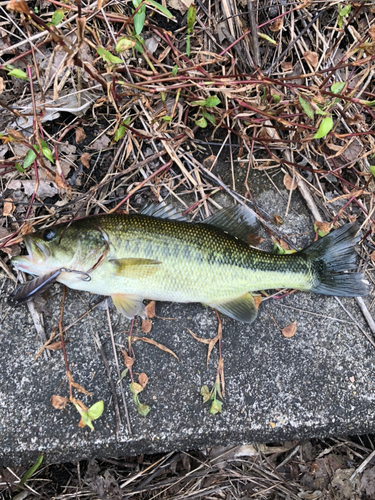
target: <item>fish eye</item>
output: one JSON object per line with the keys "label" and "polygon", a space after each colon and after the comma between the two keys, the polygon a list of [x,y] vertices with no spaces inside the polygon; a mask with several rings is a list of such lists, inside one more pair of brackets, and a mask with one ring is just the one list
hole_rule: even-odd
{"label": "fish eye", "polygon": [[42,236],[45,241],[51,241],[56,235],[56,231],[54,229],[48,228],[50,229],[45,230]]}

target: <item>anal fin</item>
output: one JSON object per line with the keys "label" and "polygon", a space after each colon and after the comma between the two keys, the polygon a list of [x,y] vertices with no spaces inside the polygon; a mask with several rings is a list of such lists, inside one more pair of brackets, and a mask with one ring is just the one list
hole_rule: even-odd
{"label": "anal fin", "polygon": [[249,323],[253,322],[257,315],[257,308],[254,302],[253,296],[249,293],[245,293],[245,294],[232,300],[224,302],[214,303],[208,304],[212,307],[216,309],[226,315],[238,321]]}
{"label": "anal fin", "polygon": [[137,296],[122,294],[112,294],[111,297],[116,308],[116,309],[126,317],[130,319],[137,315],[142,316],[140,317],[145,318],[145,307],[143,303],[143,299]]}

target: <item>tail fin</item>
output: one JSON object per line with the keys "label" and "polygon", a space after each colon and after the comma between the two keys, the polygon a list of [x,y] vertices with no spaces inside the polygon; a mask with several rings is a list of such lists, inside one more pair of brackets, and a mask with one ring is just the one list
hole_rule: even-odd
{"label": "tail fin", "polygon": [[360,238],[355,236],[357,228],[355,223],[351,223],[343,226],[311,245],[300,253],[308,261],[313,277],[313,285],[310,291],[326,295],[343,296],[366,296],[369,292],[369,284],[362,273],[348,273],[357,268],[355,247]]}

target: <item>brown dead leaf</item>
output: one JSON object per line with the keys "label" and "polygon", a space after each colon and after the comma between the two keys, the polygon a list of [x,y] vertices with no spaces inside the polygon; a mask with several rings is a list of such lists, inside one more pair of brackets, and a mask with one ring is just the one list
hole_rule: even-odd
{"label": "brown dead leaf", "polygon": [[273,32],[277,32],[281,30],[283,27],[283,18],[281,17],[277,19],[273,22],[273,23],[269,25],[269,29]]}
{"label": "brown dead leaf", "polygon": [[205,168],[207,169],[211,169],[211,168],[214,163],[216,159],[216,156],[214,155],[210,155],[204,159],[202,163]]}
{"label": "brown dead leaf", "polygon": [[190,329],[186,327],[186,328],[191,335],[192,335],[194,339],[201,343],[209,345],[208,346],[207,361],[206,361],[208,366],[209,359],[213,348],[217,342],[218,340],[222,338],[221,325],[221,321],[219,324],[219,328],[218,333],[214,338],[206,339],[198,337],[197,335],[193,333]]}
{"label": "brown dead leaf", "polygon": [[186,328],[191,335],[192,335],[194,339],[201,343],[205,344],[209,344],[212,339],[206,339],[198,337],[197,335],[193,333],[190,329],[186,327]]}
{"label": "brown dead leaf", "polygon": [[[126,350],[122,349],[121,350],[121,351],[124,357],[124,362],[126,367],[128,368],[132,367],[134,363],[134,359],[132,358],[127,354]],[[134,337],[132,337],[132,340],[134,340]]]}
{"label": "brown dead leaf", "polygon": [[5,91],[5,85],[4,80],[1,76],[0,78],[0,94],[3,93],[4,89]]}
{"label": "brown dead leaf", "polygon": [[365,42],[358,46],[359,49],[363,49],[366,53],[366,55],[370,56],[375,55],[375,42],[367,43]]}
{"label": "brown dead leaf", "polygon": [[89,396],[93,396],[93,393],[90,392],[85,389],[77,383],[73,381],[72,382],[72,386],[78,390],[80,392],[84,394]]}
{"label": "brown dead leaf", "polygon": [[23,141],[25,140],[24,136],[18,131],[13,129],[7,129],[7,133],[14,139],[16,140]]}
{"label": "brown dead leaf", "polygon": [[12,214],[14,212],[15,206],[12,201],[14,201],[10,198],[6,198],[4,201],[3,210],[3,217],[8,216]]}
{"label": "brown dead leaf", "polygon": [[290,250],[289,246],[284,240],[280,238],[279,241],[279,243],[280,247],[284,249],[285,250]]}
{"label": "brown dead leaf", "polygon": [[272,427],[270,428],[275,428],[276,424],[273,422],[269,422],[269,425]]}
{"label": "brown dead leaf", "polygon": [[291,62],[282,62],[281,65],[282,70],[285,72],[291,72],[293,69],[293,63]]}
{"label": "brown dead leaf", "polygon": [[54,181],[56,185],[59,190],[66,190],[66,186],[67,187],[63,180],[58,173],[57,174],[56,172]]}
{"label": "brown dead leaf", "polygon": [[142,387],[144,389],[148,382],[148,378],[146,374],[145,373],[141,373],[138,378],[138,381],[139,383]]}
{"label": "brown dead leaf", "polygon": [[355,116],[350,117],[346,117],[346,122],[350,125],[358,124],[363,122],[364,121],[364,117],[359,113],[357,113],[353,115]]}
{"label": "brown dead leaf", "polygon": [[73,381],[72,375],[68,370],[67,375],[67,376],[70,382],[70,384],[80,392],[86,395],[90,396],[94,395],[93,394],[84,389],[84,388],[77,383]]}
{"label": "brown dead leaf", "polygon": [[48,345],[46,345],[46,348],[53,351],[61,349],[62,345],[61,341],[57,341],[57,342],[52,343]]}
{"label": "brown dead leaf", "polygon": [[83,411],[87,411],[88,409],[89,408],[85,406],[84,403],[83,403],[79,400],[73,397],[69,400],[74,404],[78,404]]}
{"label": "brown dead leaf", "polygon": [[375,42],[375,25],[373,25],[370,29],[369,27],[368,33],[372,40],[373,41]]}
{"label": "brown dead leaf", "polygon": [[142,332],[145,333],[149,333],[151,331],[152,327],[152,320],[147,318],[148,319],[142,319]]}
{"label": "brown dead leaf", "polygon": [[4,246],[2,249],[2,251],[6,253],[10,258],[12,258],[21,254],[21,248],[18,244],[14,244],[10,246]]}
{"label": "brown dead leaf", "polygon": [[284,222],[282,217],[277,214],[274,214],[273,218],[273,222],[278,226],[281,226]]}
{"label": "brown dead leaf", "polygon": [[132,341],[134,342],[138,341],[142,341],[146,343],[148,343],[155,346],[161,350],[170,354],[176,358],[178,360],[179,360],[178,356],[172,351],[163,345],[153,340],[146,337],[140,337],[132,336]]}
{"label": "brown dead leaf", "polygon": [[155,301],[152,301],[146,305],[145,310],[146,317],[151,319],[151,318],[155,317]]}
{"label": "brown dead leaf", "polygon": [[295,334],[297,330],[297,321],[295,321],[282,329],[282,333],[284,337],[289,338],[293,337]]}
{"label": "brown dead leaf", "polygon": [[69,399],[61,396],[55,395],[54,394],[51,398],[51,403],[54,409],[55,408],[56,409],[63,410],[68,403],[69,403]]}
{"label": "brown dead leaf", "polygon": [[93,143],[91,147],[95,150],[99,151],[106,148],[110,143],[110,140],[107,135],[103,134]]}
{"label": "brown dead leaf", "polygon": [[34,231],[34,229],[31,224],[27,223],[23,223],[25,224],[21,227],[19,232],[20,236],[23,236],[27,234],[32,234]]}
{"label": "brown dead leaf", "polygon": [[264,240],[264,238],[252,233],[248,233],[248,234],[246,237],[246,241],[249,245],[253,246],[257,246],[261,244]]}
{"label": "brown dead leaf", "polygon": [[90,168],[90,161],[91,155],[87,152],[83,154],[80,159],[84,167],[89,168]]}
{"label": "brown dead leaf", "polygon": [[325,222],[315,221],[315,224],[317,228],[317,230],[321,231],[326,234],[328,234],[330,231],[332,227],[332,224],[328,222]]}
{"label": "brown dead leaf", "polygon": [[318,55],[316,52],[310,51],[308,51],[303,54],[304,59],[314,68],[315,68],[318,66],[319,60]]}
{"label": "brown dead leaf", "polygon": [[189,8],[194,2],[194,0],[167,0],[167,3],[170,8],[177,10],[181,12],[181,14],[185,14]]}
{"label": "brown dead leaf", "polygon": [[262,297],[258,295],[254,296],[253,295],[254,303],[255,305],[257,310],[259,309],[259,305],[260,305],[262,301]]}
{"label": "brown dead leaf", "polygon": [[293,183],[293,178],[287,173],[285,173],[283,181],[284,185],[288,191],[292,190],[294,191],[297,187],[297,183],[295,179]]}
{"label": "brown dead leaf", "polygon": [[77,144],[83,141],[86,137],[86,135],[84,129],[81,127],[77,127],[75,135],[76,142]]}
{"label": "brown dead leaf", "polygon": [[373,251],[370,255],[370,257],[371,261],[375,262],[375,251]]}
{"label": "brown dead leaf", "polygon": [[30,13],[30,9],[27,5],[25,1],[26,0],[10,0],[6,7],[7,9],[8,10],[29,15]]}

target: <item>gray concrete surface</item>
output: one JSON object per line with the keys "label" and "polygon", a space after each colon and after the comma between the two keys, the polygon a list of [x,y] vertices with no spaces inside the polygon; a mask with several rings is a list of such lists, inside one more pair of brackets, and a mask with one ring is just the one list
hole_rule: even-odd
{"label": "gray concrete surface", "polygon": [[[40,345],[27,306],[12,310],[2,300],[0,340],[0,466],[32,462],[43,452],[47,462],[75,461],[92,457],[121,456],[181,449],[187,450],[226,444],[278,441],[319,436],[375,432],[374,404],[375,400],[374,349],[364,335],[333,298],[299,292],[280,300],[267,300],[262,303],[255,324],[247,325],[223,318],[223,352],[225,367],[226,394],[221,415],[210,415],[208,404],[203,405],[199,390],[204,383],[212,387],[216,374],[217,352],[215,348],[207,369],[206,364],[207,347],[192,338],[185,327],[202,337],[214,337],[217,331],[217,321],[214,311],[197,304],[158,303],[152,329],[148,336],[173,350],[179,357],[179,361],[150,344],[135,343],[136,360],[133,370],[148,374],[149,382],[139,399],[152,408],[147,418],[139,416],[130,396],[128,378],[123,383],[131,423],[132,435],[127,430],[123,403],[121,399],[105,310],[96,309],[68,331],[67,353],[74,380],[93,393],[93,397],[74,394],[88,406],[103,398],[105,405],[104,415],[94,423],[96,431],[78,428],[79,414],[71,405],[62,411],[53,409],[49,400],[53,394],[69,396],[61,350],[52,352],[49,360],[42,356],[33,362]],[[293,209],[281,229],[302,247],[312,238],[310,217],[297,193],[293,193]],[[119,398],[122,426],[116,436],[114,413],[108,379],[102,359],[93,339],[93,332],[98,333],[107,355]],[[85,312],[90,299],[89,295],[68,290],[63,324],[68,325]],[[47,335],[58,324],[62,287],[55,284],[47,305],[53,316],[44,318]],[[267,210],[283,215],[285,203],[273,190],[259,195],[258,202]],[[124,346],[129,322],[112,310],[111,317],[116,343]],[[371,334],[354,299],[342,299],[343,304],[367,333]],[[297,320],[297,332],[292,339],[283,338],[272,317],[281,328]],[[1,275],[3,298],[12,287],[11,282]],[[137,323],[134,335],[142,334]],[[122,355],[118,352],[122,369]]]}

